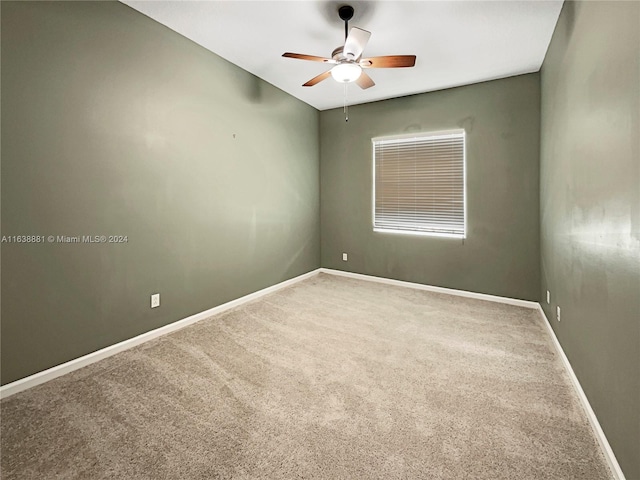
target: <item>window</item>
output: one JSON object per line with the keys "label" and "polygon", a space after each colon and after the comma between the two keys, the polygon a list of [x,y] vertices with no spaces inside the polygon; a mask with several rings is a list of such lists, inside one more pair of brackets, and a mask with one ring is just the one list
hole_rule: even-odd
{"label": "window", "polygon": [[465,192],[465,130],[446,131],[377,138],[372,138],[373,148],[374,178],[373,183],[373,231],[444,236],[464,238],[466,233]]}

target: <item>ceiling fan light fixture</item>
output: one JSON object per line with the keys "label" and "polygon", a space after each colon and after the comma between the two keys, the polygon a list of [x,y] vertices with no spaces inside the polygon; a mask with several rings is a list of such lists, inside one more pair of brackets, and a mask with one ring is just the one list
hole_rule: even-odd
{"label": "ceiling fan light fixture", "polygon": [[356,81],[360,76],[362,72],[361,68],[358,64],[354,63],[344,62],[346,63],[340,63],[331,69],[331,75],[337,82],[344,83],[350,83]]}

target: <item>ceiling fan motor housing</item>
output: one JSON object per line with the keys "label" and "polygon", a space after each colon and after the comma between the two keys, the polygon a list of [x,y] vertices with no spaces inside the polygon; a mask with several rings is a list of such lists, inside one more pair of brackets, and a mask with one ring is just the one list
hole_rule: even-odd
{"label": "ceiling fan motor housing", "polygon": [[337,81],[341,83],[349,83],[355,81],[361,75],[361,68],[355,59],[349,57],[344,54],[344,47],[339,45],[332,53],[332,58],[338,62],[337,65],[332,68],[331,73],[332,77]]}

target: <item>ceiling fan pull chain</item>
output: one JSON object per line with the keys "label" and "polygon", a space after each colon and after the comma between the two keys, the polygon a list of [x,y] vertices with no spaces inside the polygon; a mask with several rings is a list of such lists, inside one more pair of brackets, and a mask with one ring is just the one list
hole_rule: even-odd
{"label": "ceiling fan pull chain", "polygon": [[346,83],[344,83],[344,104],[343,111],[345,115],[345,122],[348,122],[348,114],[347,95],[347,88],[348,84]]}

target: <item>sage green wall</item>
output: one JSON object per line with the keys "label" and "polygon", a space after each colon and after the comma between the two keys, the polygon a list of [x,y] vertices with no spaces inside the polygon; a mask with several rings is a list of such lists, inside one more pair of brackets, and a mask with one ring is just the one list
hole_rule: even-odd
{"label": "sage green wall", "polygon": [[[628,479],[640,479],[640,97],[640,2],[565,2],[542,69],[541,186],[542,305]],[[561,321],[556,321],[555,308],[560,305]],[[551,291],[551,305],[546,303],[546,290]]]}
{"label": "sage green wall", "polygon": [[[2,2],[2,235],[128,235],[126,244],[2,244],[2,384],[9,382],[126,339],[319,267],[319,112],[119,2]],[[161,308],[150,309],[150,294],[161,293]]]}
{"label": "sage green wall", "polygon": [[[341,109],[321,112],[321,263],[324,267],[438,286],[537,301],[539,294],[539,154],[540,88],[538,73],[351,107],[347,124]],[[378,233],[372,231],[372,137],[418,132],[445,130],[463,127],[466,131],[467,173],[467,237],[465,241],[446,238]],[[342,262],[342,252],[348,253],[348,262]]]}

